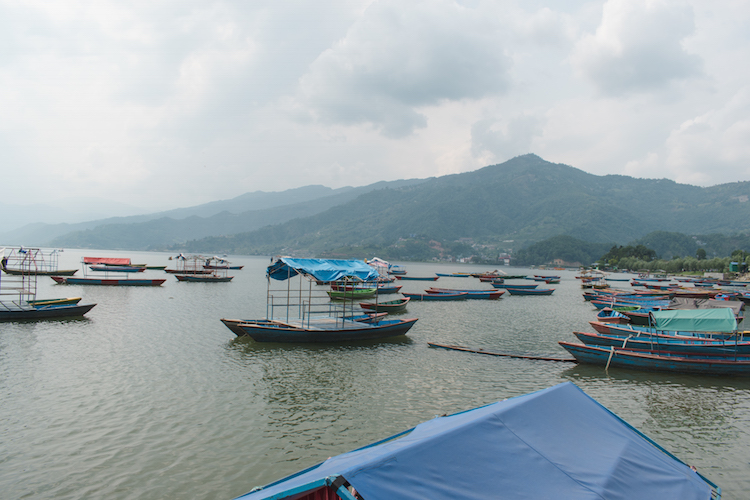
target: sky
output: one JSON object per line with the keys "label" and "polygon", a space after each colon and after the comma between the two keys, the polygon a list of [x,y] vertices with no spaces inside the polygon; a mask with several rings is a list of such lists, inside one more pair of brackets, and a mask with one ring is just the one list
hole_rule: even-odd
{"label": "sky", "polygon": [[152,211],[195,205],[255,191],[277,191],[314,184],[338,188],[406,178],[422,178],[471,171],[529,153],[597,175],[618,174],[706,186],[750,179],[750,6],[743,0],[618,0],[596,1],[473,0],[181,1],[0,0],[0,177],[4,204],[50,203],[62,199],[100,199]]}

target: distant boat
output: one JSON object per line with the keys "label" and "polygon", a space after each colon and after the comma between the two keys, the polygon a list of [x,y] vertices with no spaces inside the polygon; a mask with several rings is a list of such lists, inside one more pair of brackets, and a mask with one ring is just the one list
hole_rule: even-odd
{"label": "distant boat", "polygon": [[512,295],[551,295],[554,291],[554,289],[525,289],[511,288],[507,288],[508,292]]}
{"label": "distant boat", "polygon": [[516,289],[534,289],[538,287],[538,284],[520,285],[502,283],[492,282],[491,284],[494,288],[511,289],[511,288]]}
{"label": "distant boat", "polygon": [[429,294],[439,293],[446,294],[467,293],[467,299],[481,299],[498,300],[505,292],[505,290],[486,290],[464,289],[429,288],[425,291]]}
{"label": "distant boat", "polygon": [[167,279],[129,279],[125,278],[121,279],[109,278],[80,278],[60,276],[51,276],[51,278],[59,284],[72,285],[90,285],[113,286],[161,286]]}
{"label": "distant boat", "polygon": [[450,277],[465,278],[472,277],[471,273],[461,273],[455,272],[453,273],[436,273],[437,276],[442,277]]}
{"label": "distant boat", "polygon": [[21,247],[17,248],[8,249],[8,255],[5,255],[6,249],[0,250],[0,268],[6,274],[20,276],[26,275],[45,276],[59,275],[64,276],[73,276],[77,271],[77,269],[58,269],[59,250],[53,250],[49,252],[45,252],[37,248],[25,248]]}
{"label": "distant boat", "polygon": [[205,283],[228,282],[233,279],[233,276],[223,276],[215,274],[194,274],[182,275],[176,274],[175,277],[178,281],[187,282],[200,282]]}
{"label": "distant boat", "polygon": [[469,294],[465,292],[453,293],[412,293],[402,292],[402,295],[416,301],[441,301],[462,300],[466,300]]}
{"label": "distant boat", "polygon": [[438,280],[439,276],[427,277],[420,277],[408,276],[398,275],[395,277],[399,280],[401,280],[408,281],[406,280],[419,281],[434,281]]}

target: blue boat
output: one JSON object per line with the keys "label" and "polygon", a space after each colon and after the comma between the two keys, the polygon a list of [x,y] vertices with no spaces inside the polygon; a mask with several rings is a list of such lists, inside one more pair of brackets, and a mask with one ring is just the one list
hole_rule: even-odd
{"label": "blue boat", "polygon": [[112,286],[161,286],[167,279],[118,279],[96,278],[79,278],[64,276],[52,276],[51,278],[59,284],[74,285],[89,285]]}
{"label": "blue boat", "polygon": [[93,308],[96,304],[58,304],[39,306],[34,306],[27,303],[18,304],[5,302],[0,302],[0,321],[32,320],[47,319],[57,319],[78,317],[82,317]]}
{"label": "blue boat", "polygon": [[639,370],[672,372],[688,374],[744,376],[750,375],[750,356],[708,356],[704,357],[696,356],[681,356],[677,354],[645,352],[634,351],[626,348],[610,347],[600,347],[572,343],[562,341],[558,343],[564,348],[580,363],[594,364],[638,369]]}
{"label": "blue boat", "polygon": [[451,415],[439,416],[383,440],[331,458],[262,487],[258,487],[238,498],[243,500],[280,499],[406,500],[411,499],[450,500],[484,500],[496,498],[518,498],[615,499],[656,498],[688,500],[707,500],[721,497],[720,488],[586,394],[570,381],[549,388]]}
{"label": "blue boat", "polygon": [[729,356],[740,355],[745,357],[750,356],[750,342],[729,340],[717,341],[701,339],[685,339],[677,337],[657,336],[625,337],[606,335],[597,333],[573,332],[576,337],[586,345],[608,347],[612,346],[642,352],[679,354],[686,357],[693,356]]}
{"label": "blue boat", "polygon": [[508,292],[512,295],[551,295],[554,291],[554,289],[527,289],[507,288]]}
{"label": "blue boat", "polygon": [[394,294],[399,292],[402,287],[402,285],[381,284],[377,284],[377,295],[386,294]]}
{"label": "blue boat", "polygon": [[404,275],[397,275],[396,277],[398,280],[409,281],[409,280],[414,281],[434,281],[438,280],[439,276],[425,277],[406,276]]}
{"label": "blue boat", "polygon": [[534,289],[538,287],[538,284],[528,285],[520,285],[510,284],[499,282],[491,282],[491,284],[494,288],[511,289],[511,288],[516,289]]}
{"label": "blue boat", "polygon": [[[237,321],[221,319],[223,323],[237,335],[246,335],[258,342],[293,342],[297,343],[322,342],[349,342],[362,340],[379,339],[405,335],[416,322],[417,318],[388,320],[384,319],[368,322],[353,321],[353,303],[345,301],[330,301],[325,292],[317,292],[312,285],[320,281],[331,283],[332,287],[343,287],[344,293],[353,282],[367,284],[375,283],[379,273],[371,266],[359,260],[317,259],[297,259],[282,257],[272,261],[266,272],[268,286],[266,318]],[[299,276],[300,287],[291,294],[289,285],[274,290],[273,283],[288,280]],[[300,297],[304,297],[304,302],[300,304]],[[302,288],[305,281],[308,289]]]}

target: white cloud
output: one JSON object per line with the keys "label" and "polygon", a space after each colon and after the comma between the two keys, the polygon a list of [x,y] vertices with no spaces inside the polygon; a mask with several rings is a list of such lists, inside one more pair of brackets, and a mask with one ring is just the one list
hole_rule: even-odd
{"label": "white cloud", "polygon": [[462,99],[476,99],[505,92],[509,88],[508,71],[511,62],[504,52],[496,20],[483,18],[482,13],[447,1],[400,2],[396,1],[383,1],[372,4],[342,39],[318,58],[301,81],[301,100],[309,106],[316,117],[324,123],[351,124],[367,123],[391,137],[402,137],[427,126],[426,118],[419,108]]}
{"label": "white cloud", "polygon": [[593,83],[599,91],[606,95],[621,95],[633,92],[642,92],[661,88],[673,81],[693,77],[701,73],[701,61],[699,57],[684,50],[682,41],[694,32],[693,10],[688,3],[669,0],[608,0],[603,7],[602,21],[595,34],[585,36],[579,41],[571,58],[571,63],[581,75]]}
{"label": "white cloud", "polygon": [[626,167],[626,172],[632,175],[646,176],[660,165],[666,167],[668,177],[682,183],[707,185],[730,182],[750,178],[750,87],[745,87],[719,109],[714,109],[683,122],[671,132],[659,151],[650,152],[645,159],[630,161]]}

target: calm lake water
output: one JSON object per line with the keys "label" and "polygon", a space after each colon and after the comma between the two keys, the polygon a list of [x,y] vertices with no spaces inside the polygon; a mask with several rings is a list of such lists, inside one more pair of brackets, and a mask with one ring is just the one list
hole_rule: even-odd
{"label": "calm lake water", "polygon": [[[40,277],[38,298],[81,296],[84,302],[99,304],[82,320],[0,323],[0,498],[229,499],[332,456],[387,437],[443,413],[452,413],[570,381],[721,487],[725,498],[750,498],[750,379],[683,376],[549,362],[501,358],[428,348],[427,342],[451,343],[497,351],[567,357],[557,340],[574,340],[573,330],[591,331],[594,308],[582,300],[580,284],[573,271],[553,271],[563,277],[552,297],[508,297],[500,300],[410,304],[406,316],[420,318],[407,337],[352,345],[289,345],[257,343],[229,332],[219,318],[264,318],[268,257],[229,256],[232,263],[246,265],[230,284],[181,283],[159,271],[146,271],[147,276],[168,278],[162,288],[58,286],[49,278]],[[60,268],[77,268],[83,255],[130,257],[136,264],[171,265],[167,254],[67,250],[61,254]],[[487,266],[403,263],[411,275],[492,270]],[[443,287],[487,288],[474,278],[439,278]],[[403,282],[403,291],[422,291],[429,282]],[[534,274],[533,270],[509,268],[507,273]]]}

